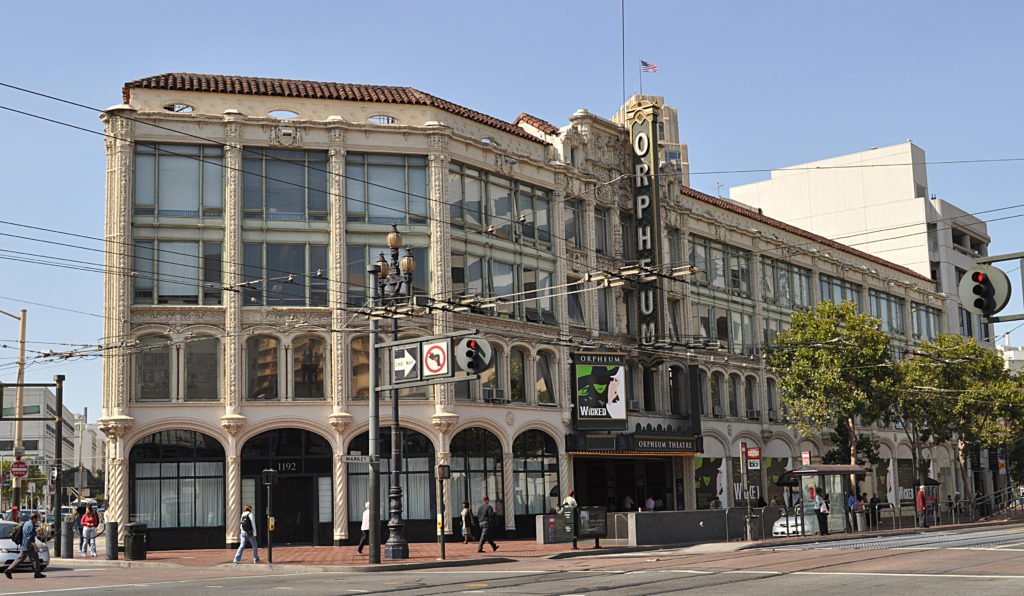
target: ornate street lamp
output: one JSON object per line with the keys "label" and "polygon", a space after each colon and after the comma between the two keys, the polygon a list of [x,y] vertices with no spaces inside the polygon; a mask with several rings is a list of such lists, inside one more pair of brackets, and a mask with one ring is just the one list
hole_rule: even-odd
{"label": "ornate street lamp", "polygon": [[[391,394],[392,423],[391,428],[391,477],[389,493],[389,509],[390,517],[388,522],[389,536],[385,546],[385,558],[390,560],[397,559],[407,559],[409,555],[408,544],[404,534],[405,523],[402,517],[402,489],[400,485],[402,446],[399,418],[399,391],[393,388]],[[387,245],[390,250],[390,263],[382,251],[376,263],[377,277],[376,299],[380,302],[374,307],[382,307],[410,297],[412,293],[412,277],[416,264],[410,249],[406,249],[406,255],[400,259],[399,255],[402,239],[396,225],[392,223],[392,230],[387,236]],[[398,319],[392,316],[392,341],[398,341]]]}

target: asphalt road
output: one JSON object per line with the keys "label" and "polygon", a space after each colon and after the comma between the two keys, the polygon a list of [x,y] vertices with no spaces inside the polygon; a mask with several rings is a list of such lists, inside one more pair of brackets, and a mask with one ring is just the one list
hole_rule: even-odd
{"label": "asphalt road", "polygon": [[518,595],[617,594],[676,594],[699,590],[703,594],[832,594],[839,593],[955,594],[1024,593],[1024,526],[1009,526],[995,530],[933,533],[737,551],[735,545],[712,545],[650,552],[524,561],[475,567],[398,572],[354,573],[310,573],[247,565],[192,570],[173,566],[137,569],[62,566],[51,569],[46,579],[34,580],[30,574],[18,574],[11,582],[0,577],[0,594],[34,594],[91,593],[165,595],[200,594],[300,594],[306,596],[345,594],[514,594]]}

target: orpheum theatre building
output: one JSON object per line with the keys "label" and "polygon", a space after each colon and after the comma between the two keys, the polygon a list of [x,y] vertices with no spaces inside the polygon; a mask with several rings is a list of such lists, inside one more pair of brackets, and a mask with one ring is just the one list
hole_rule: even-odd
{"label": "orpheum theatre building", "polygon": [[[260,471],[277,469],[275,543],[344,544],[358,540],[360,515],[367,497],[368,465],[343,456],[368,454],[370,263],[376,260],[394,223],[416,262],[412,283],[418,306],[400,324],[402,338],[475,329],[495,347],[495,364],[479,379],[403,390],[399,395],[405,520],[410,541],[433,540],[437,510],[435,465],[450,464],[453,477],[443,485],[447,531],[457,532],[460,503],[490,496],[507,535],[532,536],[535,515],[549,512],[572,487],[582,504],[683,509],[733,502],[747,491],[771,492],[775,478],[808,450],[817,457],[829,448],[823,436],[801,437],[782,423],[775,380],[765,372],[759,348],[787,325],[789,312],[827,300],[851,299],[879,318],[899,348],[935,333],[940,315],[928,278],[688,187],[685,146],[679,143],[676,112],[655,96],[634,96],[612,120],[578,109],[561,128],[525,113],[507,122],[412,88],[179,73],[146,77],[124,84],[122,103],[104,111],[107,153],[104,402],[100,426],[108,436],[108,516],[122,525],[134,520],[148,524],[151,548],[237,545],[241,506],[265,507]],[[739,484],[739,442],[760,448],[765,463],[747,488]],[[904,457],[896,431],[874,428],[885,458]],[[381,454],[390,453],[390,392],[381,404]],[[950,466],[951,454],[939,448],[929,455],[937,478]],[[388,466],[382,462],[382,519],[387,519]],[[390,359],[381,352],[380,378],[389,378]]]}

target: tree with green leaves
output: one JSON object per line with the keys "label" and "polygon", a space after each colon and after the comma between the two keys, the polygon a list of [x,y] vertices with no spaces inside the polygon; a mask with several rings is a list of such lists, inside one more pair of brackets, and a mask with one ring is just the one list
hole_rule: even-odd
{"label": "tree with green leaves", "polygon": [[[983,448],[998,448],[1012,441],[1024,428],[1024,395],[1021,380],[1007,371],[999,354],[978,345],[974,339],[955,335],[939,335],[933,342],[924,342],[913,358],[900,363],[903,390],[894,395],[889,405],[890,416],[902,423],[913,448],[915,471],[921,448],[929,442],[934,444],[954,439],[958,441],[961,477],[965,487],[969,486],[966,473],[969,454],[973,450]],[[968,497],[973,498],[973,491],[967,490]]]}
{"label": "tree with green leaves", "polygon": [[793,425],[805,436],[834,425],[847,437],[847,451],[844,463],[856,464],[860,441],[855,423],[857,417],[875,421],[881,414],[877,393],[889,389],[892,372],[889,359],[889,338],[880,329],[880,320],[860,312],[852,301],[844,301],[839,305],[825,301],[812,310],[793,312],[790,329],[779,334],[768,349],[767,361],[771,370],[780,377],[779,385],[782,402]]}

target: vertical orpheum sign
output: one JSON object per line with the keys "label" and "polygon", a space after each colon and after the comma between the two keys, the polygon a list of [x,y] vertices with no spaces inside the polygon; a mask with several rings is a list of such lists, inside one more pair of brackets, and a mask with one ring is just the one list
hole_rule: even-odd
{"label": "vertical orpheum sign", "polygon": [[[637,258],[640,266],[659,269],[661,264],[660,245],[660,206],[657,193],[658,183],[657,143],[655,133],[657,122],[657,107],[647,102],[641,102],[630,106],[627,116],[631,135],[631,151],[633,158],[634,206],[636,233]],[[644,276],[641,272],[637,295],[639,340],[642,345],[654,344],[663,337],[663,327],[659,276],[643,282]]]}

